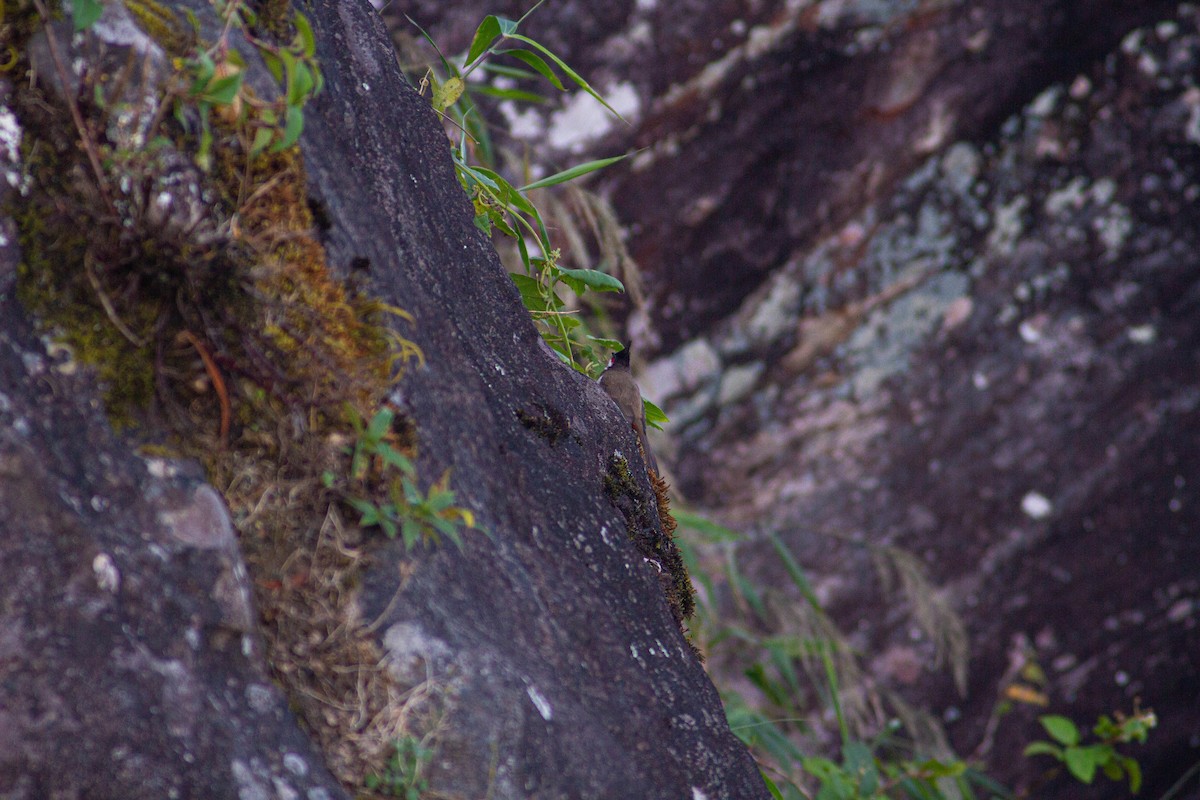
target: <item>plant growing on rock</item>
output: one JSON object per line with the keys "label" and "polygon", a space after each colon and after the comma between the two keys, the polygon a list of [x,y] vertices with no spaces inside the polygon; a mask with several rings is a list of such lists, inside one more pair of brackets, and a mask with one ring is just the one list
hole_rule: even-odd
{"label": "plant growing on rock", "polygon": [[[594,377],[605,361],[593,348],[621,349],[618,341],[592,336],[584,322],[570,310],[560,293],[560,286],[582,298],[589,289],[598,292],[624,292],[624,286],[615,276],[592,268],[569,269],[560,265],[561,250],[551,242],[543,212],[531,198],[534,191],[561,185],[621,161],[625,155],[585,162],[524,185],[511,182],[500,173],[487,125],[472,97],[473,92],[518,102],[539,102],[542,97],[525,89],[474,86],[468,79],[477,70],[489,71],[512,80],[543,81],[560,91],[567,89],[563,78],[596,99],[617,117],[621,117],[588,82],[548,48],[518,31],[521,25],[541,2],[516,21],[489,14],[477,27],[468,50],[459,64],[446,57],[423,29],[420,33],[439,55],[440,69],[430,66],[420,80],[421,91],[430,86],[432,107],[459,131],[458,144],[450,149],[461,185],[474,202],[476,226],[490,237],[496,230],[513,239],[524,272],[510,274],[526,306],[546,341],[567,364]],[[508,58],[509,64],[495,63],[501,57]]]}

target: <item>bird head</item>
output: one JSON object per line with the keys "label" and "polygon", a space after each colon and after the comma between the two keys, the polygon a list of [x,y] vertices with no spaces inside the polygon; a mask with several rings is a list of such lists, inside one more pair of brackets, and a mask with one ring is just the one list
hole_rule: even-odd
{"label": "bird head", "polygon": [[621,367],[630,368],[631,342],[624,345],[624,349],[616,352],[611,356],[608,367]]}

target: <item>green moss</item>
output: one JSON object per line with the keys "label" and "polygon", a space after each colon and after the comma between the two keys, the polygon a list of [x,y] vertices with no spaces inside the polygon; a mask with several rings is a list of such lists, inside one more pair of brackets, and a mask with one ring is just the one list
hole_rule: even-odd
{"label": "green moss", "polygon": [[629,463],[623,456],[613,454],[603,477],[605,493],[625,517],[628,537],[640,554],[658,570],[661,585],[674,617],[683,630],[685,620],[694,613],[694,596],[690,578],[673,535],[676,524],[670,513],[666,484],[656,475],[649,475],[654,493],[653,498],[648,497],[642,485],[634,479]]}
{"label": "green moss", "polygon": [[248,4],[254,11],[256,18],[251,28],[252,34],[278,44],[282,44],[290,40],[295,33],[293,22],[293,5],[291,0],[249,0]]}
{"label": "green moss", "polygon": [[556,409],[551,409],[536,403],[533,407],[521,407],[514,410],[516,416],[523,426],[530,430],[540,437],[547,439],[552,445],[557,444],[560,439],[568,433],[568,424],[563,414]]}
{"label": "green moss", "polygon": [[158,44],[164,51],[173,56],[181,56],[193,49],[196,43],[194,34],[190,27],[183,24],[171,9],[153,0],[122,0],[125,7],[137,21],[140,28]]}

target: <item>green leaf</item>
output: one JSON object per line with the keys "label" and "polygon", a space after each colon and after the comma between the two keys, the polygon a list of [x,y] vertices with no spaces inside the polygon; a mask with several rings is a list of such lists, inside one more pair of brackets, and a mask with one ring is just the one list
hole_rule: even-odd
{"label": "green leaf", "polygon": [[623,117],[610,106],[583,78],[552,52],[539,43],[514,31],[509,37],[529,44],[549,58],[581,88],[599,102],[615,116],[625,122]]}
{"label": "green leaf", "polygon": [[546,301],[541,292],[541,285],[539,281],[529,276],[514,273],[510,273],[510,277],[516,286],[527,309],[533,311],[547,311],[552,310],[547,306]]}
{"label": "green leaf", "polygon": [[460,551],[463,549],[463,544],[461,535],[456,525],[450,525],[449,528],[445,533],[446,537],[452,541]]}
{"label": "green leaf", "polygon": [[527,70],[511,66],[498,64],[488,62],[483,64],[481,68],[487,73],[511,78],[515,80],[535,80],[539,77],[537,73]]}
{"label": "green leaf", "polygon": [[1085,784],[1092,783],[1098,763],[1099,763],[1097,753],[1093,747],[1068,746],[1064,754],[1064,761],[1072,775]]}
{"label": "green leaf", "polygon": [[815,610],[821,610],[821,605],[803,570],[792,554],[790,550],[775,533],[771,533],[769,537],[776,552],[779,556],[791,580],[809,604]]}
{"label": "green leaf", "polygon": [[282,83],[284,78],[284,70],[283,61],[276,55],[268,51],[261,51],[262,61],[277,83]]}
{"label": "green leaf", "polygon": [[509,100],[528,103],[542,104],[548,101],[546,97],[532,92],[515,89],[502,89],[485,85],[476,87],[472,90],[475,94],[493,97],[502,100]]}
{"label": "green leaf", "polygon": [[315,38],[310,24],[305,16],[297,11],[293,18],[297,31],[297,41],[305,58],[312,58],[315,54]]}
{"label": "green leaf", "polygon": [[394,521],[389,517],[383,517],[380,521],[386,536],[391,539],[395,539],[397,535],[397,527]]}
{"label": "green leaf", "polygon": [[270,127],[257,127],[255,134],[250,150],[251,159],[258,155],[268,146],[275,135],[275,130]]}
{"label": "green leaf", "polygon": [[80,32],[92,26],[99,18],[103,11],[103,4],[97,0],[72,0],[71,9],[75,31]]}
{"label": "green leaf", "polygon": [[412,519],[403,519],[401,526],[401,534],[407,551],[415,547],[421,537],[422,529],[420,523]]}
{"label": "green leaf", "polygon": [[525,63],[548,81],[559,90],[566,90],[559,78],[540,56],[530,51],[522,49],[496,51],[497,55],[502,54],[509,55]]}
{"label": "green leaf", "polygon": [[1057,745],[1044,741],[1035,741],[1028,744],[1022,753],[1026,756],[1030,756],[1042,754],[1049,755],[1059,760],[1063,760],[1063,753],[1062,748]]}
{"label": "green leaf", "polygon": [[419,507],[423,504],[424,498],[414,483],[406,477],[401,479],[401,484],[403,488],[404,497],[408,504]]}
{"label": "green leaf", "polygon": [[1059,743],[1069,746],[1078,745],[1080,738],[1078,728],[1070,719],[1059,715],[1042,715],[1039,720],[1049,735]]}
{"label": "green leaf", "polygon": [[1129,784],[1131,793],[1136,794],[1139,792],[1142,784],[1142,772],[1139,763],[1134,759],[1130,757],[1122,757],[1121,762],[1129,777]]}
{"label": "green leaf", "polygon": [[294,145],[299,138],[303,128],[303,112],[298,106],[288,106],[285,127],[282,136],[278,142],[271,148],[273,152],[278,152]]}
{"label": "green leaf", "polygon": [[521,187],[521,191],[528,191],[547,187],[564,183],[586,174],[605,168],[628,157],[627,154],[582,163]]}
{"label": "green leaf", "polygon": [[784,800],[784,797],[776,785],[764,771],[760,770],[760,775],[769,792],[774,800]]}
{"label": "green leaf", "polygon": [[242,85],[243,73],[238,72],[216,79],[209,83],[203,95],[204,100],[220,105],[228,105],[232,103]]}
{"label": "green leaf", "polygon": [[481,21],[475,33],[464,64],[469,66],[478,59],[495,39],[501,35],[501,29],[499,18],[493,15],[488,15]]}
{"label": "green leaf", "polygon": [[743,536],[735,531],[694,513],[681,509],[672,509],[672,513],[679,525],[699,533],[705,541],[710,543],[737,542],[742,540]]}
{"label": "green leaf", "polygon": [[[576,281],[586,287],[602,292],[624,292],[624,287],[621,281],[613,276],[596,270],[586,269],[559,269],[557,273],[565,279]],[[582,291],[577,291],[576,294],[582,294]]]}
{"label": "green leaf", "polygon": [[353,508],[360,512],[361,516],[359,524],[363,526],[369,526],[376,525],[382,516],[379,508],[372,502],[360,498],[350,497],[347,501]]}
{"label": "green leaf", "polygon": [[452,76],[435,89],[431,102],[434,109],[439,112],[443,112],[458,101],[465,89],[465,85],[462,79],[456,76]]}
{"label": "green leaf", "polygon": [[935,759],[928,759],[918,765],[919,770],[924,774],[933,778],[938,778],[957,777],[963,774],[967,770],[967,766],[964,761],[957,760],[949,762],[945,762]]}
{"label": "green leaf", "polygon": [[302,106],[310,96],[316,83],[308,66],[302,62],[297,62],[291,76],[287,93],[287,105],[292,106]]}
{"label": "green leaf", "polygon": [[657,405],[643,397],[643,406],[645,410],[647,424],[651,427],[659,430],[663,430],[662,425],[670,421],[663,411]]}
{"label": "green leaf", "polygon": [[385,407],[376,412],[373,416],[366,430],[366,438],[375,443],[380,442],[390,429],[394,419],[394,413],[390,409]]}
{"label": "green leaf", "polygon": [[216,64],[207,53],[202,52],[189,66],[193,71],[193,83],[191,89],[191,94],[198,95],[205,92],[215,74]]}
{"label": "green leaf", "polygon": [[199,107],[201,122],[201,129],[196,158],[197,165],[207,173],[211,168],[212,163],[211,154],[211,149],[213,142],[213,135],[209,121],[209,115],[210,105],[201,103]]}
{"label": "green leaf", "polygon": [[735,556],[730,551],[728,566],[728,573],[731,584],[746,601],[756,615],[761,619],[766,619],[765,604],[755,584],[743,576],[737,568]]}

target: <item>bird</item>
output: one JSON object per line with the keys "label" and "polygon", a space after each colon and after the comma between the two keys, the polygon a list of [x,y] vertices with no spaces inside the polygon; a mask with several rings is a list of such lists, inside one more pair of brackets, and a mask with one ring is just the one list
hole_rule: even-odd
{"label": "bird", "polygon": [[632,343],[611,356],[607,367],[598,379],[599,384],[612,399],[637,434],[646,464],[657,476],[658,470],[656,461],[650,450],[646,436],[646,417],[641,392],[631,373],[630,360]]}

